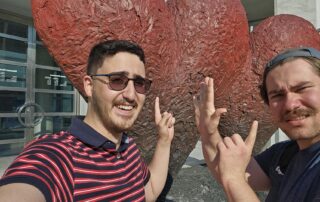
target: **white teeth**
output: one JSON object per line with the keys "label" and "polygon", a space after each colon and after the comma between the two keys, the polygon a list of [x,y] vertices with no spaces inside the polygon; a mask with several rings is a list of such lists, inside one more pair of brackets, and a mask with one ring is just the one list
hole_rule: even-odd
{"label": "white teeth", "polygon": [[296,117],[290,120],[294,120],[292,121],[297,120],[302,120],[306,118],[306,116],[299,116],[301,117]]}
{"label": "white teeth", "polygon": [[117,108],[124,110],[128,110],[128,111],[133,109],[133,106],[124,105],[120,105],[116,107],[119,107]]}

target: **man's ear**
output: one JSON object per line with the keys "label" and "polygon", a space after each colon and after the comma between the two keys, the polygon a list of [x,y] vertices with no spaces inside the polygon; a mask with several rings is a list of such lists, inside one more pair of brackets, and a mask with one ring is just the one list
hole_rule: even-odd
{"label": "man's ear", "polygon": [[93,81],[91,77],[87,75],[83,77],[83,84],[85,93],[88,98],[92,96],[93,86]]}

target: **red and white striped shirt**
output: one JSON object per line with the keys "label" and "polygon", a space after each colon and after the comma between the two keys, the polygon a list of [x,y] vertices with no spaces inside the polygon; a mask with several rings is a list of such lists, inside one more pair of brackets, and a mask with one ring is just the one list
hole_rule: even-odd
{"label": "red and white striped shirt", "polygon": [[24,150],[6,171],[0,182],[0,186],[11,183],[25,183],[30,184],[38,188],[44,195],[47,201],[145,201],[144,185],[149,181],[150,173],[146,165],[141,156],[139,149],[132,139],[123,134],[120,146],[117,151],[114,144],[78,118],[73,118],[71,126],[67,133],[63,131],[55,134],[42,136],[28,144]]}

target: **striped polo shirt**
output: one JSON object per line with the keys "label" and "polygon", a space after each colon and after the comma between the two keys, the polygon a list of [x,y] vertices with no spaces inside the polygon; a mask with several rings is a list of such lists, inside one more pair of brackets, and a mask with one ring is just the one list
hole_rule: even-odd
{"label": "striped polo shirt", "polygon": [[11,183],[25,183],[30,184],[38,188],[44,195],[47,201],[145,201],[144,185],[149,181],[150,173],[145,163],[142,158],[139,149],[132,139],[123,133],[120,147],[116,151],[116,145],[78,118],[73,118],[72,123],[68,131],[64,131],[54,134],[44,135],[28,144],[24,150],[14,161],[6,171],[0,182],[0,186]]}

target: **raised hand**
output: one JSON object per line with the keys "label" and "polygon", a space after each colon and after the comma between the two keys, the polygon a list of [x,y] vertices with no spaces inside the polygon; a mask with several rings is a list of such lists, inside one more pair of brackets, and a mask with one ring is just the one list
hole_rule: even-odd
{"label": "raised hand", "polygon": [[220,135],[218,130],[218,126],[220,119],[221,114],[226,112],[226,109],[224,108],[215,109],[214,100],[214,86],[212,78],[206,77],[204,81],[200,83],[200,97],[198,101],[194,96],[193,98],[195,110],[195,119],[198,130],[199,131],[202,144],[202,149],[205,160],[207,164],[208,168],[214,177],[218,180],[220,180],[218,168],[218,158],[216,158],[217,150],[217,145],[222,139]]}
{"label": "raised hand", "polygon": [[246,178],[246,171],[248,164],[252,162],[251,159],[252,150],[255,142],[258,124],[257,121],[254,121],[248,136],[244,142],[240,135],[236,134],[230,137],[226,137],[222,139],[218,130],[218,126],[221,115],[227,111],[225,108],[215,108],[214,99],[214,86],[212,78],[206,77],[204,81],[200,85],[200,98],[198,101],[194,96],[195,118],[197,127],[201,137],[203,154],[208,167],[208,168],[216,180],[222,184],[226,194],[228,201],[259,201],[255,193],[251,188]]}
{"label": "raised hand", "polygon": [[171,143],[172,140],[174,135],[174,127],[175,119],[171,113],[165,112],[162,114],[161,114],[159,101],[159,97],[156,97],[155,104],[155,122],[158,128],[159,140],[166,142]]}
{"label": "raised hand", "polygon": [[158,131],[158,139],[154,154],[152,159],[148,166],[149,170],[150,170],[151,176],[149,181],[145,187],[146,201],[155,201],[163,189],[167,178],[168,172],[170,153],[171,144],[174,134],[174,127],[175,119],[171,113],[165,112],[161,115],[159,100],[156,96],[155,103],[155,121]]}
{"label": "raised hand", "polygon": [[204,81],[200,83],[200,98],[198,101],[195,96],[193,98],[195,110],[195,118],[197,127],[203,141],[209,141],[210,136],[214,135],[217,138],[214,145],[215,145],[221,140],[220,135],[218,129],[218,125],[220,120],[221,114],[227,112],[226,108],[221,108],[215,109],[214,100],[214,86],[213,79],[209,77],[206,77]]}
{"label": "raised hand", "polygon": [[232,180],[246,180],[245,172],[249,163],[251,159],[252,152],[256,138],[257,131],[258,127],[258,121],[253,121],[250,131],[247,137],[244,142],[239,134],[235,134],[232,136],[223,138],[223,140],[218,143],[218,157],[219,159],[218,168],[221,180],[222,183],[226,183]]}

